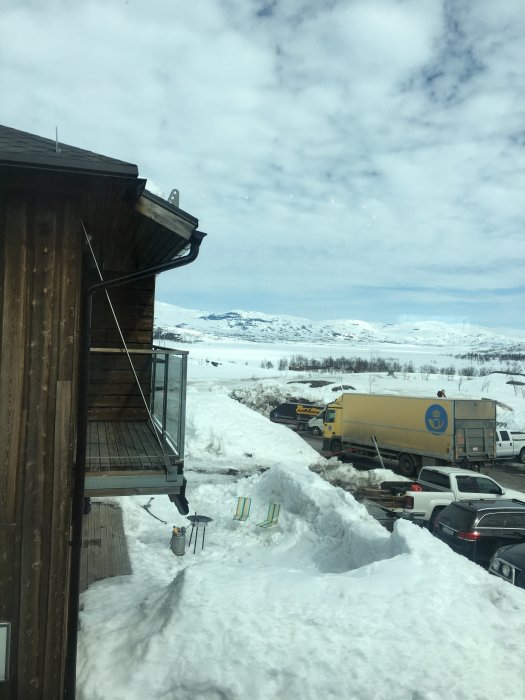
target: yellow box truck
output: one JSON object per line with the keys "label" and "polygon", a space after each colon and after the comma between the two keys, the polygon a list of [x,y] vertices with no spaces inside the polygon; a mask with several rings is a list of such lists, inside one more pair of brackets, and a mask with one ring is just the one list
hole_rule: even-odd
{"label": "yellow box truck", "polygon": [[382,458],[398,462],[399,471],[406,476],[415,476],[422,465],[457,465],[475,467],[495,459],[496,402],[491,400],[450,399],[345,393],[326,407],[323,431],[323,451],[339,456],[350,458],[354,455],[376,458],[378,449]]}

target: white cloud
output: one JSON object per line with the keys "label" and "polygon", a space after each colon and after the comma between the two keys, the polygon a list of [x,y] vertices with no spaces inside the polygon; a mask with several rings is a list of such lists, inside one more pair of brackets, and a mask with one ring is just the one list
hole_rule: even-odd
{"label": "white cloud", "polygon": [[[217,300],[227,307],[254,307],[324,317],[323,298],[330,299],[330,316],[350,316],[359,305],[373,316],[409,313],[425,289],[444,297],[454,287],[457,305],[474,290],[494,290],[503,306],[509,299],[523,308],[524,140],[523,127],[525,57],[522,38],[525,21],[523,0],[498,2],[497,13],[489,0],[472,5],[424,0],[356,0],[349,2],[308,3],[296,0],[275,3],[210,0],[200,4],[151,1],[147,9],[137,0],[122,2],[5,2],[0,13],[0,88],[11,97],[2,104],[2,123],[53,138],[56,125],[62,141],[139,164],[140,175],[152,179],[163,192],[180,189],[180,206],[199,218],[201,228],[209,233],[198,261],[187,270],[160,277],[159,292],[167,300],[210,308]],[[471,308],[476,323],[497,323],[497,303]],[[381,302],[385,288],[401,291],[398,306]],[[294,292],[308,279],[308,296]]]}

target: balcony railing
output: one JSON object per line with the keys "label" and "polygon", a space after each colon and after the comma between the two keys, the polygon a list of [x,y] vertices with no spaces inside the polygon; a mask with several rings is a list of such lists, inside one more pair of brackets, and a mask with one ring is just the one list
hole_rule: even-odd
{"label": "balcony railing", "polygon": [[86,490],[95,493],[116,493],[119,488],[136,493],[151,493],[162,492],[162,483],[166,484],[166,492],[172,492],[183,483],[187,369],[187,351],[156,347],[150,350],[130,349],[128,358],[125,350],[110,348],[93,348],[91,352],[88,420],[88,439],[86,461]]}
{"label": "balcony railing", "polygon": [[180,459],[184,458],[185,425],[187,370],[187,351],[171,350],[155,346],[153,350],[151,404],[150,408],[156,427]]}

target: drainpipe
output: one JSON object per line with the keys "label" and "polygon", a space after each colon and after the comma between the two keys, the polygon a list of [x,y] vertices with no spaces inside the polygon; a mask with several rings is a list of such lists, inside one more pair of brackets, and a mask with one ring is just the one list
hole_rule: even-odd
{"label": "drainpipe", "polygon": [[79,383],[76,459],[75,465],[72,504],[71,557],[67,630],[67,639],[64,690],[64,699],[74,700],[76,689],[76,666],[80,579],[85,472],[87,433],[90,344],[92,312],[92,297],[98,291],[103,290],[184,266],[194,261],[198,256],[201,243],[207,234],[203,232],[194,230],[190,238],[190,250],[185,256],[145,269],[106,281],[94,284],[88,288],[82,296],[79,371]]}

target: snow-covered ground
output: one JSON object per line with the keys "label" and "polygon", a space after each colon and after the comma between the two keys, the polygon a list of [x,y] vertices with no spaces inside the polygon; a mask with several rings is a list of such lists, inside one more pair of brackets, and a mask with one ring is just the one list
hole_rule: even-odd
{"label": "snow-covered ground", "polygon": [[[289,382],[319,378],[260,368],[261,360],[268,359],[268,348],[254,346],[242,352],[232,344],[191,345],[187,407],[186,470],[190,510],[213,517],[204,546],[177,558],[170,549],[171,527],[188,525],[166,496],[155,497],[150,508],[167,526],[141,508],[150,497],[116,498],[123,511],[133,575],[97,582],[83,595],[78,657],[78,700],[259,700],[359,699],[420,700],[504,698],[525,698],[525,670],[521,656],[525,640],[525,592],[488,575],[482,568],[455,554],[428,532],[406,522],[398,522],[390,534],[349,493],[331,485],[316,472],[337,469],[349,484],[397,478],[387,470],[360,471],[320,457],[301,437],[229,397],[234,388],[249,398],[265,392],[293,393],[325,403],[338,395],[333,384],[319,388]],[[505,374],[461,380],[429,375],[354,374],[324,378],[349,385],[362,392],[431,396],[444,387],[449,398],[485,397],[499,400],[498,420],[511,428],[525,428],[525,400],[519,386],[509,384]],[[238,495],[252,497],[252,513],[245,524],[231,522]],[[270,500],[282,504],[279,526],[265,531],[256,525],[265,518]],[[290,348],[274,347],[276,357],[290,354]],[[450,357],[436,358],[441,366],[451,364]]]}

